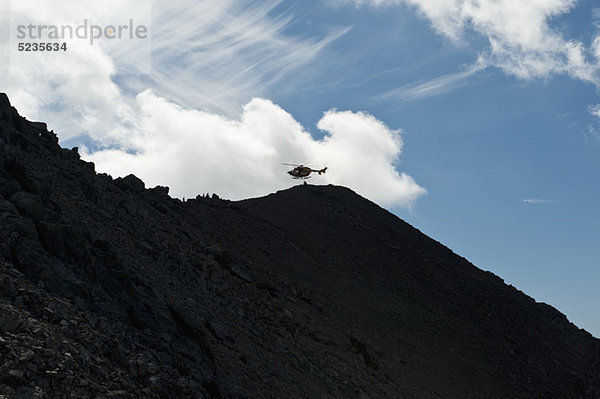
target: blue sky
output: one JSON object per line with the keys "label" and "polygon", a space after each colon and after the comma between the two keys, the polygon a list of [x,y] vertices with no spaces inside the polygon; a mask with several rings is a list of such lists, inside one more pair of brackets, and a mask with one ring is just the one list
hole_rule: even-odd
{"label": "blue sky", "polygon": [[[434,31],[426,20],[407,7],[370,9],[363,7],[341,7],[332,12],[321,4],[309,10],[293,8],[300,16],[291,33],[317,32],[326,25],[352,25],[353,29],[331,46],[338,65],[327,65],[317,84],[301,92],[277,94],[272,97],[306,126],[313,126],[326,108],[365,110],[391,126],[403,130],[404,146],[401,167],[429,191],[412,209],[392,207],[394,213],[484,269],[492,271],[539,301],[549,302],[581,327],[600,337],[600,315],[595,308],[600,299],[597,288],[600,284],[600,213],[597,200],[600,193],[600,140],[595,132],[597,121],[587,108],[599,101],[597,85],[560,74],[523,79],[507,73],[496,67],[489,67],[453,82],[452,77],[468,70],[487,47],[488,42],[475,32],[467,33],[464,43],[455,43]],[[594,26],[592,1],[578,3],[570,12],[550,22],[569,39],[590,43],[597,31]],[[381,97],[394,88],[412,88],[433,83],[428,96],[403,98]]]}
{"label": "blue sky", "polygon": [[[370,0],[270,1],[258,2],[175,0],[171,2],[109,1],[100,6],[86,0],[68,15],[53,15],[54,2],[10,2],[9,13],[13,27],[19,21],[50,23],[59,19],[75,23],[85,18],[107,24],[123,16],[145,18],[151,14],[151,43],[119,42],[120,50],[74,42],[68,57],[11,58],[11,69],[0,78],[0,83],[18,109],[28,118],[48,121],[66,147],[77,145],[102,170],[116,176],[134,172],[151,185],[168,184],[176,196],[188,196],[212,191],[233,199],[262,195],[291,185],[280,162],[309,162],[330,167],[326,175],[312,182],[344,184],[382,205],[481,268],[492,271],[527,294],[555,306],[577,325],[600,337],[600,316],[595,305],[600,302],[600,245],[600,214],[597,203],[600,192],[600,101],[600,9],[590,0],[530,0],[524,5],[514,1]],[[131,65],[131,59],[146,60],[151,56],[153,64],[142,65]],[[40,62],[50,74],[40,75]]]}

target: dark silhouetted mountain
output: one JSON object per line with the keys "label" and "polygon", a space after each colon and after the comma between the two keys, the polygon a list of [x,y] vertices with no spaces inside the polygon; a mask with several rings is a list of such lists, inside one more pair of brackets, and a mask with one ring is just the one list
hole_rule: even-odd
{"label": "dark silhouetted mountain", "polygon": [[76,149],[61,149],[56,136],[44,124],[30,122],[19,116],[4,94],[0,96],[0,398],[547,398],[600,398],[600,341],[575,326],[553,307],[533,300],[491,273],[481,270],[380,207],[342,187],[302,185],[261,198],[235,202],[201,196],[185,202],[168,197],[168,187],[147,188],[135,175],[116,179],[95,172],[93,164],[81,160]]}

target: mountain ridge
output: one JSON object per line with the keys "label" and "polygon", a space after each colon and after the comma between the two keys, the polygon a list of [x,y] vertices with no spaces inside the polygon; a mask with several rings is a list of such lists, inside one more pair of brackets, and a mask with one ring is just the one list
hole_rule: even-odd
{"label": "mountain ridge", "polygon": [[564,315],[548,305],[538,303],[490,272],[485,272],[384,209],[342,187],[301,185],[260,198],[236,202],[199,196],[186,202],[168,197],[168,187],[145,188],[144,182],[132,175],[116,179],[95,172],[93,164],[81,160],[76,149],[61,149],[56,135],[42,123],[30,122],[19,116],[5,94],[0,94],[0,289],[2,313],[0,319],[0,393],[9,397],[52,397],[64,394],[97,397],[177,397],[236,398],[290,397],[423,398],[596,398],[600,397],[600,342],[568,321]]}

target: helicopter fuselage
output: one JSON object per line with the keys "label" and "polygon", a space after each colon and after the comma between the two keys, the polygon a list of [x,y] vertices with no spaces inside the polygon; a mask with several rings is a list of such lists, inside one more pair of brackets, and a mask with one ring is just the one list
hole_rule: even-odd
{"label": "helicopter fuselage", "polygon": [[319,170],[308,168],[310,167],[303,166],[301,165],[296,167],[292,170],[287,172],[291,176],[296,179],[305,179],[310,178],[310,174],[313,172],[317,172],[319,175],[326,172],[327,167],[324,168]]}

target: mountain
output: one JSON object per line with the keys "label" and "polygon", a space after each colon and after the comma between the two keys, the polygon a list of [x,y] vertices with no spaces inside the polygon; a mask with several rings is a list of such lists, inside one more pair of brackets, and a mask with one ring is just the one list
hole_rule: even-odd
{"label": "mountain", "polygon": [[600,398],[600,341],[570,323],[560,312],[523,294],[491,273],[483,271],[383,209],[343,187],[301,185],[260,198],[234,202],[206,196],[184,201],[169,197],[167,187],[148,188],[134,175],[116,179],[95,172],[93,164],[80,159],[77,149],[60,148],[56,135],[39,122],[30,122],[19,116],[5,95],[0,95],[0,397],[29,398],[81,397],[104,398]]}

